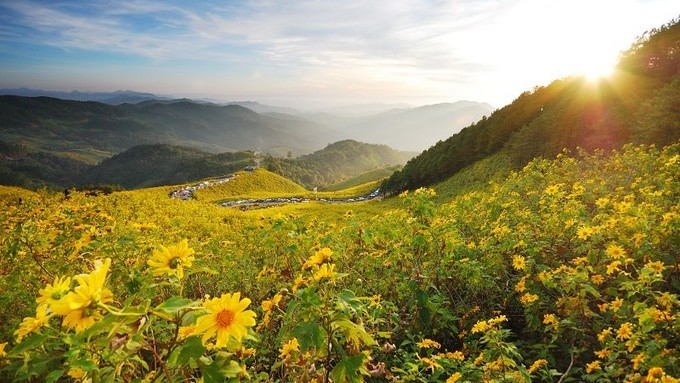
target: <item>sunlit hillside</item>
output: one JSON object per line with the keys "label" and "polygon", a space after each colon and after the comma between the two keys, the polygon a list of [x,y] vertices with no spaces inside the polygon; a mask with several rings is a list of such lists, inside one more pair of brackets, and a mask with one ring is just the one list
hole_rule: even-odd
{"label": "sunlit hillside", "polygon": [[[493,380],[550,381],[559,376],[580,380],[646,378],[670,381],[680,374],[676,341],[679,335],[678,255],[680,145],[665,148],[628,147],[611,155],[578,153],[563,155],[554,161],[535,160],[519,172],[440,203],[432,190],[420,189],[390,200],[334,205],[314,203],[245,212],[212,204],[209,197],[183,201],[171,198],[159,188],[91,197],[75,191],[69,196],[4,187],[0,189],[2,246],[0,301],[7,308],[0,315],[3,380],[24,380],[95,374],[115,381],[145,376],[160,380],[178,380],[201,376],[215,382],[227,378],[295,381],[330,376],[335,381],[381,381],[389,379],[440,381],[457,377],[471,381]],[[241,318],[242,327],[220,327],[220,311]],[[202,328],[211,317],[218,329],[234,336],[225,340]],[[272,177],[262,169],[251,176]]]}

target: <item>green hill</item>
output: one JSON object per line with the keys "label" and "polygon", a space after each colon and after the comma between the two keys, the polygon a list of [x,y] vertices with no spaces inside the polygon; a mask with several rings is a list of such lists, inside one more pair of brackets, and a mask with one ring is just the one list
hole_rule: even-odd
{"label": "green hill", "polygon": [[396,151],[385,145],[366,144],[352,140],[344,140],[329,145],[323,149],[294,159],[290,158],[276,158],[269,156],[265,158],[263,166],[269,170],[292,180],[310,189],[316,187],[323,188],[359,175],[367,171],[392,165],[401,165],[414,154],[407,152]]}
{"label": "green hill", "polygon": [[325,191],[338,191],[362,185],[368,183],[382,180],[388,177],[396,171],[400,169],[400,166],[389,166],[380,168],[373,169],[341,182],[336,183],[323,189]]}
{"label": "green hill", "polygon": [[204,201],[217,201],[226,199],[241,198],[256,198],[274,196],[299,195],[307,193],[306,189],[299,185],[279,175],[273,173],[264,169],[256,169],[253,171],[241,171],[237,173],[235,178],[226,183],[194,191],[194,197],[199,200]]}
{"label": "green hill", "polygon": [[413,189],[443,181],[476,162],[504,150],[514,168],[519,168],[535,157],[553,157],[565,148],[608,149],[617,148],[628,142],[664,145],[680,140],[680,23],[676,20],[645,35],[622,55],[615,74],[608,79],[593,83],[581,77],[569,77],[523,93],[511,103],[447,139],[439,142],[406,164],[402,171],[396,173],[383,183],[383,189],[389,193],[397,193],[406,189]]}
{"label": "green hill", "polygon": [[255,154],[251,151],[214,154],[207,153],[195,149],[178,146],[159,144],[155,145],[142,145],[136,146],[105,160],[100,164],[87,170],[78,179],[78,184],[113,184],[120,185],[126,188],[135,188],[186,183],[210,177],[225,175],[256,164]]}
{"label": "green hill", "polygon": [[328,128],[301,118],[293,119],[262,115],[237,105],[222,106],[181,100],[165,101],[149,101],[136,104],[109,105],[101,103],[65,100],[43,97],[0,96],[0,183],[34,188],[44,185],[62,187],[71,186],[76,180],[76,176],[90,166],[134,146],[156,144],[182,145],[213,153],[247,150],[269,151],[273,153],[285,153],[290,150],[293,154],[309,153],[327,142]]}

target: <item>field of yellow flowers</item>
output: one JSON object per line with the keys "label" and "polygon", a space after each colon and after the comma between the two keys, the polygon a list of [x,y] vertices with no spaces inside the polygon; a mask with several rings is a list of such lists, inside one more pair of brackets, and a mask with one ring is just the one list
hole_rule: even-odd
{"label": "field of yellow flowers", "polygon": [[308,204],[244,212],[205,202],[171,200],[161,188],[95,196],[74,192],[68,195],[0,186],[0,381],[79,382],[221,382],[225,381],[282,382],[571,382],[677,382],[680,377],[680,144],[662,148],[629,146],[612,153],[566,153],[551,161],[538,159],[507,178],[442,202],[431,189],[419,189],[388,200],[342,205]]}

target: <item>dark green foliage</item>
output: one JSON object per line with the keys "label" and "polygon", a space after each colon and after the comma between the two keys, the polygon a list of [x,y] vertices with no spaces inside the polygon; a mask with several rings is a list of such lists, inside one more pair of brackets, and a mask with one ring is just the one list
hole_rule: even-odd
{"label": "dark green foliage", "polygon": [[121,185],[127,188],[134,188],[184,183],[206,178],[225,175],[256,164],[254,153],[249,151],[217,154],[212,154],[189,148],[177,146],[159,144],[157,145],[140,145],[132,148],[103,161],[100,165],[88,169],[77,181],[81,184],[97,184],[104,183]]}
{"label": "dark green foliage", "polygon": [[413,154],[406,152],[400,152],[392,149],[387,146],[361,143],[353,140],[344,140],[329,145],[325,148],[319,151],[293,159],[287,158],[276,158],[268,155],[264,161],[263,165],[266,169],[290,179],[308,188],[325,187],[355,176],[372,169],[381,168],[391,165],[403,164]]}

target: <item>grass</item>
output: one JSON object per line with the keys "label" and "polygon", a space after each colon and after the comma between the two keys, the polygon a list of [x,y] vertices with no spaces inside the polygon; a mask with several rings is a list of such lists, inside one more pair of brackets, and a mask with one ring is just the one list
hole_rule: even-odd
{"label": "grass", "polygon": [[388,177],[402,166],[389,166],[382,168],[374,169],[363,173],[359,175],[335,184],[323,189],[323,191],[340,191],[369,183],[375,181],[381,181]]}

